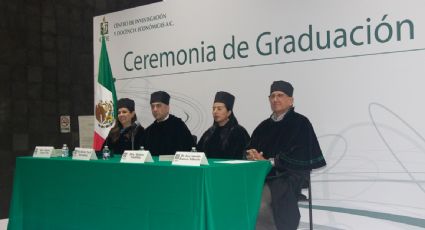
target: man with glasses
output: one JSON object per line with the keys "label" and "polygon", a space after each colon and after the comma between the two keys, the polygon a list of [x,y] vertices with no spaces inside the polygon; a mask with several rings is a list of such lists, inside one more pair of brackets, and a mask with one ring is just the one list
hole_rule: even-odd
{"label": "man with glasses", "polygon": [[254,131],[247,152],[247,159],[254,160],[269,160],[273,166],[271,171],[267,176],[262,195],[262,201],[257,220],[257,230],[268,230],[272,229],[283,230],[293,230],[297,229],[300,219],[300,215],[298,207],[298,197],[302,184],[308,177],[311,170],[317,168],[325,166],[326,162],[323,156],[316,136],[313,128],[309,120],[304,116],[294,111],[293,102],[293,88],[290,83],[283,81],[275,81],[271,86],[269,98],[272,114],[269,118],[260,123]]}

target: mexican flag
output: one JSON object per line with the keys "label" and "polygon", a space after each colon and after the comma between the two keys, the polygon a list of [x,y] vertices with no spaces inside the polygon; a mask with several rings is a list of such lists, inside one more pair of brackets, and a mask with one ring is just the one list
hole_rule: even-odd
{"label": "mexican flag", "polygon": [[111,68],[107,51],[106,44],[104,36],[102,36],[102,42],[99,63],[98,77],[95,86],[95,114],[94,133],[94,137],[93,148],[97,151],[101,150],[103,144],[115,122],[117,114],[117,107],[116,109],[117,98]]}

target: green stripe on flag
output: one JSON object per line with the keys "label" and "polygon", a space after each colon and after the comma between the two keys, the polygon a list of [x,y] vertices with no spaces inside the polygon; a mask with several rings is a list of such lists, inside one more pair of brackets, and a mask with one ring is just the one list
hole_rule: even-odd
{"label": "green stripe on flag", "polygon": [[110,91],[111,91],[113,99],[114,109],[114,117],[117,118],[117,99],[115,87],[114,83],[115,79],[113,77],[106,46],[106,42],[104,36],[102,36],[102,40],[101,51],[99,61],[98,82]]}

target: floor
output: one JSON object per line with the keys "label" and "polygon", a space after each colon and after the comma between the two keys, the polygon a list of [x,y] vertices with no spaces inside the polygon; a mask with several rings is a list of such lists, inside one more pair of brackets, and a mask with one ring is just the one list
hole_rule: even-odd
{"label": "floor", "polygon": [[[405,224],[397,222],[397,219],[391,220],[384,220],[381,218],[377,218],[373,216],[367,216],[367,214],[361,214],[363,213],[356,214],[348,213],[348,210],[342,210],[345,212],[341,212],[341,210],[332,211],[324,210],[317,210],[313,210],[313,228],[317,230],[338,230],[342,229],[346,230],[355,229],[359,229],[363,230],[370,229],[401,230],[414,230],[425,229],[425,227],[420,227],[408,224]],[[302,215],[300,224],[298,229],[303,230],[309,230],[309,225],[308,206],[302,203],[300,210]],[[7,230],[7,219],[2,219],[0,222],[0,230]],[[321,205],[319,208],[324,209]]]}

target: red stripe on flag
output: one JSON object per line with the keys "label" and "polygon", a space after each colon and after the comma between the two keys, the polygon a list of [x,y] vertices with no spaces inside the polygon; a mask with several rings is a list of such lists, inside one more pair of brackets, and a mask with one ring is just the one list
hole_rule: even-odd
{"label": "red stripe on flag", "polygon": [[105,140],[105,139],[101,137],[98,133],[94,132],[94,140],[93,147],[96,151],[100,151]]}

